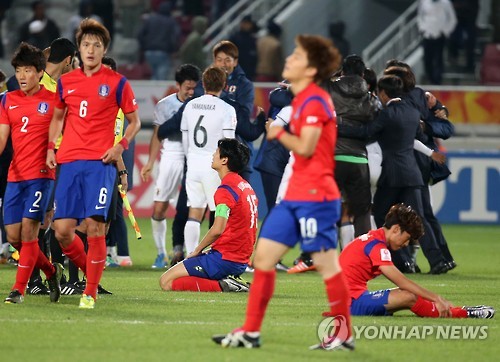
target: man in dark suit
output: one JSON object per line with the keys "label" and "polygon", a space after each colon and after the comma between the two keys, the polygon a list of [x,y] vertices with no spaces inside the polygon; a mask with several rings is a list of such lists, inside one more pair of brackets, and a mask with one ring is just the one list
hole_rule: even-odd
{"label": "man in dark suit", "polygon": [[[359,133],[369,138],[373,138],[378,141],[383,153],[382,171],[377,186],[377,190],[374,197],[374,212],[375,222],[379,228],[383,225],[385,215],[393,204],[402,202],[412,207],[423,218],[423,212],[421,189],[423,185],[422,175],[417,164],[413,150],[415,136],[422,137],[422,132],[420,126],[420,112],[409,103],[400,98],[403,94],[403,82],[399,77],[392,75],[381,77],[378,83],[380,100],[385,107],[374,121],[363,128],[345,127],[340,120],[339,125],[339,135],[355,137],[359,137]],[[425,256],[429,262],[432,274],[444,273],[448,270],[446,262],[434,238],[429,224],[424,220],[425,235],[419,240]],[[414,272],[414,267],[407,247],[393,253],[394,264],[401,270],[407,272]]]}

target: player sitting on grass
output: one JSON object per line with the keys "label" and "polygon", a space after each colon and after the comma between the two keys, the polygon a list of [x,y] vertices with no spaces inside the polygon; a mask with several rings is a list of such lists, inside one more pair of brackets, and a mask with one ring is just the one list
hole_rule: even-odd
{"label": "player sitting on grass", "polygon": [[[216,207],[215,220],[213,225],[192,253],[184,260],[163,274],[160,279],[160,285],[163,290],[186,291],[223,292],[248,292],[248,285],[237,277],[245,271],[252,253],[256,238],[257,224],[257,212],[258,200],[251,186],[238,173],[243,171],[249,160],[250,153],[247,147],[235,139],[224,138],[218,141],[218,147],[213,157],[212,168],[218,172],[221,182],[214,196]],[[212,246],[208,252],[202,253],[207,246]]]}
{"label": "player sitting on grass", "polygon": [[[413,209],[403,204],[398,204],[391,207],[385,218],[383,227],[369,232],[355,239],[340,254],[340,264],[348,283],[351,299],[351,315],[370,315],[378,316],[391,315],[395,312],[409,309],[418,316],[436,318],[440,317],[463,318],[492,318],[496,311],[491,307],[484,306],[470,307],[454,307],[451,303],[440,296],[422,287],[409,279],[396,268],[392,262],[390,250],[397,250],[409,244],[411,238],[417,240],[423,235],[423,228],[421,219]],[[373,291],[368,291],[367,282],[381,274],[382,274],[399,288]]]}

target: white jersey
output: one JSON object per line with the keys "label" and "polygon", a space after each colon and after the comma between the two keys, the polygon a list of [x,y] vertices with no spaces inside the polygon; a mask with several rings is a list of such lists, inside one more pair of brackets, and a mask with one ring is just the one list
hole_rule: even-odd
{"label": "white jersey", "polygon": [[[178,98],[176,92],[160,100],[155,107],[153,125],[160,126],[172,117],[179,109],[184,104]],[[184,152],[182,146],[182,135],[179,129],[179,132],[172,135],[162,141],[161,155],[163,159],[164,154],[168,154],[169,159],[184,159]]]}
{"label": "white jersey", "polygon": [[231,138],[235,138],[236,118],[236,113],[233,107],[216,96],[206,94],[200,97],[194,99],[187,104],[182,115],[181,130],[183,133],[184,150],[187,150],[188,167],[191,160],[207,160],[211,161],[213,155],[217,148],[218,141],[223,137]]}

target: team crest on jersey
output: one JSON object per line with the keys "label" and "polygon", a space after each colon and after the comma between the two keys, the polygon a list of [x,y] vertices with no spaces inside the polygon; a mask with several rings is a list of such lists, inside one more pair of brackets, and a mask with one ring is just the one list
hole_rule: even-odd
{"label": "team crest on jersey", "polygon": [[44,114],[46,114],[48,112],[49,108],[49,104],[45,102],[40,102],[37,109],[39,113]]}
{"label": "team crest on jersey", "polygon": [[103,84],[99,86],[99,88],[98,92],[99,96],[103,97],[107,97],[110,93],[110,88],[107,84]]}
{"label": "team crest on jersey", "polygon": [[236,87],[237,89],[236,85],[232,85],[228,87],[228,92],[231,93],[235,93],[236,91]]}

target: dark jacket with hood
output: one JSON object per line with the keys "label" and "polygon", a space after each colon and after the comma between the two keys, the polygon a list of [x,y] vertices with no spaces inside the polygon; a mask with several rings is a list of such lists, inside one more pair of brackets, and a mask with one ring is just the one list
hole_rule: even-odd
{"label": "dark jacket with hood", "polygon": [[[364,125],[371,121],[375,118],[378,108],[374,98],[370,94],[368,90],[367,85],[363,78],[357,75],[346,75],[334,80],[329,80],[324,86],[332,98],[334,104],[337,117],[341,117],[344,124],[348,125],[357,126]],[[366,141],[357,139],[342,137],[338,136],[335,153],[337,155],[347,155],[367,157],[366,145]]]}

